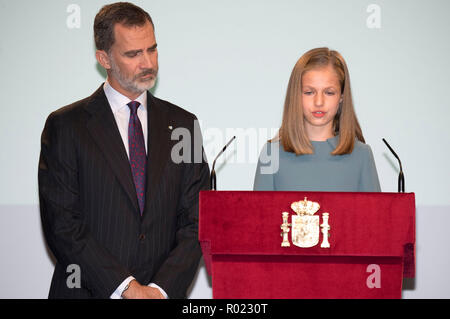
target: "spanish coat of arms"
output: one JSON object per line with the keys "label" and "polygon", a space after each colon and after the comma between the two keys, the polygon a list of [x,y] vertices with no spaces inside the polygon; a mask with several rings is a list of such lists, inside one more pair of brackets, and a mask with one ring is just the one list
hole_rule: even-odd
{"label": "spanish coat of arms", "polygon": [[293,245],[303,248],[308,248],[316,246],[319,241],[320,228],[322,228],[323,239],[320,248],[330,248],[330,244],[328,240],[330,227],[328,223],[329,217],[329,213],[322,213],[322,224],[320,224],[319,215],[314,215],[320,208],[319,203],[310,201],[309,202],[306,197],[303,201],[293,202],[291,205],[292,210],[297,214],[291,216],[291,223],[288,222],[289,214],[288,212],[282,212],[282,218],[283,222],[281,225],[283,241],[282,242],[281,247],[289,247],[290,245],[288,234],[290,230],[289,226],[292,226],[291,239]]}

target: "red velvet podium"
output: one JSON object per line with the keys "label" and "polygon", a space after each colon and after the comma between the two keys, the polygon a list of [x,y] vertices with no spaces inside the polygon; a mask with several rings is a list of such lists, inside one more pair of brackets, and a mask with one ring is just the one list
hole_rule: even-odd
{"label": "red velvet podium", "polygon": [[[207,270],[212,277],[213,298],[279,299],[292,298],[401,298],[403,277],[415,277],[415,200],[414,193],[285,192],[219,191],[201,191],[200,196],[200,212],[199,237]],[[318,245],[308,248],[301,248],[292,244],[292,228],[288,235],[291,247],[280,247],[283,240],[281,234],[282,212],[289,212],[289,223],[296,214],[291,207],[292,202],[303,201],[305,197],[310,201],[319,203],[320,209],[314,214],[319,216],[322,224],[324,211],[329,213],[329,248],[321,248],[324,235],[320,230]]]}

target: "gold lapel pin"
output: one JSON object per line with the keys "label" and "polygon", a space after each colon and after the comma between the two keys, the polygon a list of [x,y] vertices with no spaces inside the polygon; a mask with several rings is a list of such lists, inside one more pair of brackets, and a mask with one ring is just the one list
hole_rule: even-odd
{"label": "gold lapel pin", "polygon": [[171,131],[173,128],[172,126],[168,126],[168,127]]}

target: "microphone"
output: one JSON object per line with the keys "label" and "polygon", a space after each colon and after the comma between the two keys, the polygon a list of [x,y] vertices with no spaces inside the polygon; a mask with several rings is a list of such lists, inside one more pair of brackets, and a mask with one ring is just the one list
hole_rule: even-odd
{"label": "microphone", "polygon": [[216,161],[218,158],[226,149],[236,137],[237,136],[233,136],[230,140],[223,148],[216,157],[213,163],[212,168],[210,179],[211,190],[216,190],[216,176],[215,169],[214,169]]}
{"label": "microphone", "polygon": [[387,146],[392,153],[397,159],[399,163],[400,169],[400,171],[398,179],[398,192],[400,192],[404,193],[405,191],[405,184],[403,171],[401,162],[398,156],[392,148],[384,138],[383,137],[383,141]]}

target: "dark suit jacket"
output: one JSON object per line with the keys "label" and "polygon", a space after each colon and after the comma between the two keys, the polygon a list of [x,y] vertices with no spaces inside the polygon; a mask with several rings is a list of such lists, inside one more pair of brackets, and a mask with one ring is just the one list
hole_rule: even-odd
{"label": "dark suit jacket", "polygon": [[[201,254],[198,239],[198,192],[209,187],[209,168],[205,160],[195,163],[176,163],[171,160],[172,147],[181,141],[171,139],[172,132],[177,128],[186,128],[191,134],[191,143],[195,143],[202,153],[201,136],[194,136],[194,131],[200,132],[194,115],[174,105],[148,94],[148,140],[147,185],[145,209],[141,217],[129,162],[121,137],[102,85],[92,96],[55,111],[48,117],[42,134],[38,176],[41,217],[44,233],[49,247],[57,260],[49,294],[49,298],[108,298],[128,276],[132,275],[142,284],[154,283],[163,288],[170,298],[185,298],[187,290],[195,274]],[[67,278],[73,272],[67,272],[67,265],[77,264],[81,271],[81,288],[67,288]],[[194,159],[194,146],[191,153],[183,153]]]}

